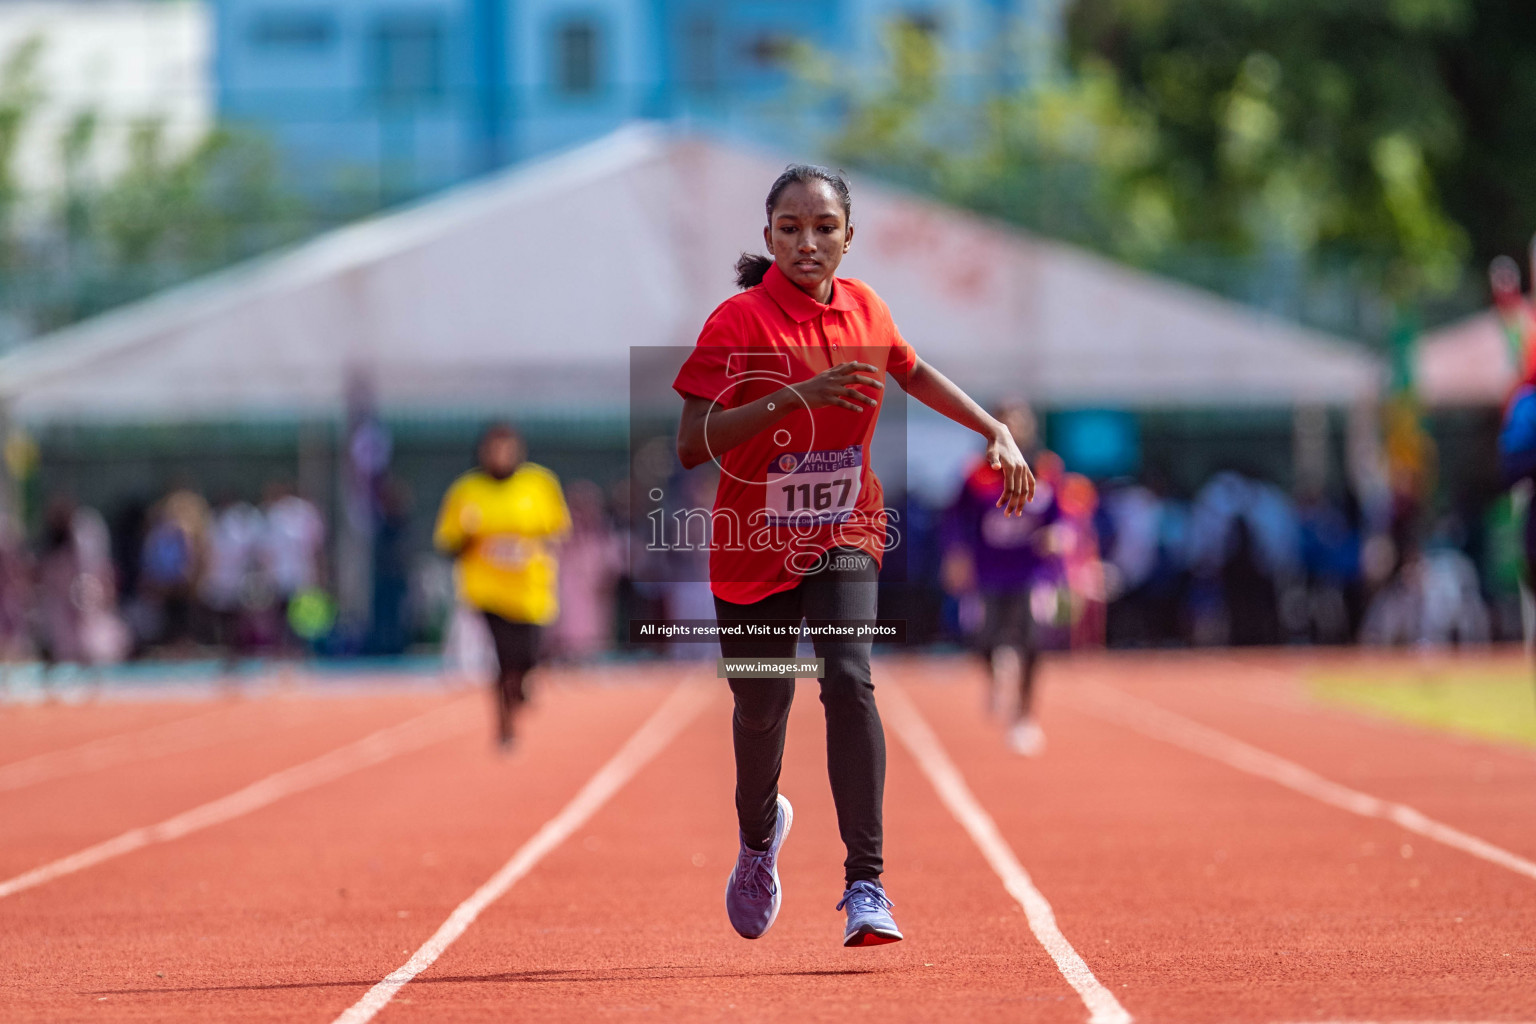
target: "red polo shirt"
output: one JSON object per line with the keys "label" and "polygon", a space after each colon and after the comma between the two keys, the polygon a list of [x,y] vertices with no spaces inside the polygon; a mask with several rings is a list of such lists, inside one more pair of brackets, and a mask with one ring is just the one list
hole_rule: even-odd
{"label": "red polo shirt", "polygon": [[[859,547],[881,560],[886,531],[882,488],[871,467],[869,448],[881,406],[855,411],[830,406],[813,411],[800,404],[756,437],[724,452],[712,452],[722,471],[711,517],[710,575],[712,592],[721,599],[743,605],[795,586],[828,547]],[[834,365],[852,361],[871,363],[886,386],[904,382],[917,357],[898,331],[884,302],[860,280],[836,278],[830,304],[821,304],[793,284],[774,265],[760,284],[728,299],[712,313],[673,385],[680,395],[715,400],[721,408],[734,408],[808,379]],[[881,403],[884,391],[866,386],[859,389]]]}

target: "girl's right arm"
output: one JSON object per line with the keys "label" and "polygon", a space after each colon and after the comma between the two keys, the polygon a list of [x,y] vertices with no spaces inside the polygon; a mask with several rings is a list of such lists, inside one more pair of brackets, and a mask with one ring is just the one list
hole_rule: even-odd
{"label": "girl's right arm", "polygon": [[878,405],[877,400],[855,389],[854,384],[882,388],[883,384],[876,378],[864,375],[880,372],[872,364],[849,362],[831,368],[802,383],[782,388],[767,396],[741,406],[725,409],[708,399],[692,396],[686,397],[679,427],[677,449],[682,468],[691,469],[714,458],[756,436],[789,413],[804,406],[814,409],[832,406],[859,411]]}

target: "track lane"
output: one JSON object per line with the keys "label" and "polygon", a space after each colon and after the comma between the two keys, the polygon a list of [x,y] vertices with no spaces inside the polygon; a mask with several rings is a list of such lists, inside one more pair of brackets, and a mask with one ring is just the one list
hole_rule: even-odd
{"label": "track lane", "polygon": [[0,846],[0,879],[7,879],[135,828],[153,824],[237,790],[257,780],[459,698],[463,693],[436,692],[347,698],[277,699],[254,703],[246,714],[209,721],[208,727],[219,742],[98,772],[58,779],[0,795],[0,834],[7,838]]}
{"label": "track lane", "polygon": [[1039,1021],[1079,1024],[1087,1017],[1081,1003],[1031,933],[1020,909],[942,805],[910,756],[891,738],[886,799],[888,886],[908,940],[895,945],[849,950],[840,945],[843,915],[832,910],[842,891],[842,852],[826,777],[824,731],[815,685],[802,682],[792,716],[782,785],[797,813],[781,866],[786,902],[770,934],[751,943],[736,936],[725,918],[722,889],[736,853],[728,693],[722,685],[713,706],[601,811],[579,837],[547,858],[379,1016],[380,1022],[501,1020],[588,1021],[596,1019],[721,1020]]}
{"label": "track lane", "polygon": [[893,721],[897,736],[916,761],[948,811],[965,830],[1024,914],[1031,930],[1089,1012],[1089,1024],[1131,1024],[1131,1016],[1089,968],[1069,939],[1062,933],[1047,897],[1040,891],[986,809],[979,802],[936,735],[899,686],[886,686],[886,721]]}
{"label": "track lane", "polygon": [[[1391,801],[1397,801],[1529,859],[1536,859],[1536,750],[1452,735],[1315,701],[1306,694],[1301,674],[1319,665],[1317,659],[1185,656],[1131,675],[1107,668],[1095,670],[1095,676],[1121,690],[1302,765],[1330,779]],[[1414,659],[1402,658],[1404,672],[1418,668]],[[1369,663],[1379,668],[1391,663],[1378,656]]]}
{"label": "track lane", "polygon": [[[1050,748],[1044,759],[1025,762],[1002,749],[1000,727],[980,716],[980,676],[962,660],[883,664],[897,673],[982,803],[1054,906],[1064,933],[1138,1021],[1530,1021],[1536,958],[1529,881],[1080,713],[1071,706],[1071,687],[1089,678],[1162,699],[1186,694],[1176,674],[1161,679],[1147,663],[1048,662],[1042,697]],[[785,777],[798,817],[785,857],[786,909],[771,935],[754,944],[733,936],[719,895],[734,852],[727,698],[711,711],[479,921],[438,965],[408,986],[379,1019],[942,1019],[1082,1021],[1086,1015],[989,869],[893,737],[887,798],[889,883],[908,942],[866,951],[839,948],[840,853],[825,776],[820,719],[812,685],[797,700]],[[576,686],[548,691],[517,756],[500,762],[477,737],[404,757],[211,829],[0,902],[0,1016],[7,1020],[314,1021],[325,1024],[392,968],[574,792],[665,694],[661,686]],[[1231,668],[1186,666],[1190,715],[1224,713],[1226,697],[1197,690],[1235,685]],[[1363,755],[1350,736],[1316,746],[1388,781],[1423,763]],[[1316,743],[1312,723],[1269,711],[1227,727],[1277,730],[1276,741]],[[1364,777],[1339,780],[1431,810],[1412,794],[1383,793]],[[1469,760],[1446,794],[1474,785]]]}
{"label": "track lane", "polygon": [[671,692],[666,700],[579,789],[559,813],[545,822],[495,873],[455,908],[425,943],[335,1020],[335,1024],[367,1024],[391,1003],[403,988],[431,966],[491,907],[582,827],[655,756],[663,750],[701,712],[714,694],[704,679],[686,679]]}
{"label": "track lane", "polygon": [[222,697],[157,701],[116,701],[92,699],[77,704],[53,700],[38,704],[0,703],[0,769],[24,760],[103,740],[127,739],[140,732],[181,720],[196,719],[214,707],[229,704],[237,698]]}
{"label": "track lane", "polygon": [[1018,759],[1002,746],[1001,729],[980,714],[980,671],[958,662],[911,662],[901,669],[910,694],[946,744],[980,799],[1051,899],[1062,925],[1091,966],[1139,1022],[1255,1022],[1290,1020],[1524,1020],[1530,1017],[1536,899],[1528,880],[1384,824],[1347,814],[1250,775],[1072,710],[1069,690],[1101,667],[1057,660],[1046,665],[1041,702],[1050,748],[1041,760]]}
{"label": "track lane", "polygon": [[236,820],[301,792],[309,791],[379,764],[466,734],[472,725],[471,713],[478,702],[468,698],[436,707],[303,762],[262,777],[238,789],[150,825],[135,828],[0,883],[0,898],[6,898],[160,843],[172,843],[191,834]]}
{"label": "track lane", "polygon": [[0,794],[60,779],[80,776],[168,754],[200,749],[220,742],[214,728],[223,725],[223,720],[245,713],[247,704],[226,699],[191,716],[178,717],[143,728],[109,735],[0,765]]}
{"label": "track lane", "polygon": [[11,968],[0,982],[7,1021],[74,1021],[110,1006],[109,1019],[171,1021],[324,1021],[332,1019],[425,938],[447,912],[547,818],[665,696],[665,687],[644,681],[623,688],[581,684],[547,692],[529,716],[521,750],[503,759],[480,733],[399,758],[197,834],[0,902],[0,955]]}

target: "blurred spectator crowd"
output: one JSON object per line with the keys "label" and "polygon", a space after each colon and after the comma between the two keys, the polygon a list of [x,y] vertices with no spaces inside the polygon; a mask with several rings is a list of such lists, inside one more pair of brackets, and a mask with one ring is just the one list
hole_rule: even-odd
{"label": "blurred spectator crowd", "polygon": [[[1037,465],[1062,509],[1049,543],[1053,556],[1034,584],[1029,602],[1044,645],[1053,648],[1372,643],[1419,644],[1479,643],[1520,635],[1519,593],[1478,570],[1493,542],[1452,516],[1423,531],[1408,523],[1374,521],[1356,505],[1315,493],[1293,496],[1273,484],[1231,472],[1218,473],[1188,499],[1169,497],[1155,479],[1090,482],[1044,452]],[[320,509],[285,485],[273,483],[260,503],[231,499],[210,502],[190,489],[176,489],[150,504],[123,509],[111,518],[61,497],[49,501],[32,544],[10,529],[0,541],[0,657],[104,665],[143,655],[236,657],[322,653],[399,653],[413,644],[474,644],[455,635],[449,566],[430,552],[411,550],[404,503],[374,536],[373,615],[392,633],[379,646],[326,647],[336,618],[331,563],[335,540]],[[712,617],[705,552],[667,552],[667,566],[632,564],[626,551],[644,551],[646,520],[627,525],[631,480],[606,488],[580,478],[565,485],[574,528],[560,549],[560,620],[548,631],[549,656],[560,661],[585,661],[614,653],[714,656],[700,645],[629,646],[623,636],[628,618],[705,619]],[[906,620],[908,641],[919,644],[965,643],[981,626],[978,596],[944,574],[946,508],[924,506],[914,497],[905,500],[904,557],[887,558],[882,616]],[[688,502],[709,508],[713,487],[705,474],[681,474],[670,464],[658,469]]]}
{"label": "blurred spectator crowd", "polygon": [[1112,646],[1331,644],[1346,643],[1432,645],[1487,642],[1495,637],[1493,616],[1461,521],[1451,516],[1435,524],[1422,541],[1417,508],[1398,508],[1374,518],[1354,502],[1332,500],[1317,491],[1294,497],[1272,484],[1225,471],[1209,480],[1189,501],[1172,500],[1147,482],[1117,481],[1104,489],[1095,521],[1104,555],[1107,641]]}
{"label": "blurred spectator crowd", "polygon": [[324,592],[327,525],[316,507],[284,485],[273,483],[261,505],[231,499],[212,504],[190,489],[177,489],[148,505],[129,506],[109,522],[100,512],[63,497],[52,498],[45,509],[40,537],[29,549],[11,530],[0,544],[0,645],[6,658],[107,665],[147,652],[184,656],[211,648],[231,655],[300,650],[304,612]]}
{"label": "blurred spectator crowd", "polygon": [[[1096,484],[1068,472],[1057,479],[1069,539],[1057,544],[1059,569],[1036,582],[1033,605],[1043,644],[1050,647],[1155,647],[1338,644],[1437,646],[1519,638],[1521,611],[1513,572],[1480,572],[1472,550],[1493,562],[1498,541],[1480,527],[1477,538],[1458,516],[1447,516],[1422,531],[1415,508],[1394,508],[1374,517],[1356,503],[1312,493],[1294,497],[1276,485],[1229,471],[1213,476],[1189,499],[1170,498],[1156,480],[1118,479]],[[962,639],[975,633],[980,615],[976,595],[943,583],[941,568],[945,509],[914,515],[915,595],[935,595],[928,612],[928,631],[915,630],[918,639]],[[1050,478],[1048,454],[1040,462]],[[1505,523],[1505,546],[1514,540]]]}

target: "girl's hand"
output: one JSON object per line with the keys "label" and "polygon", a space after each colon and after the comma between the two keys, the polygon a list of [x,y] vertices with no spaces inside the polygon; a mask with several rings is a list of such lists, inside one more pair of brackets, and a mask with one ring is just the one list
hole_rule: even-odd
{"label": "girl's hand", "polygon": [[862,362],[848,362],[830,368],[804,382],[792,386],[811,410],[832,406],[858,411],[878,405],[878,400],[855,389],[854,384],[883,390],[883,383],[877,378],[864,374],[879,374],[878,367]]}
{"label": "girl's hand", "polygon": [[1027,463],[1008,429],[1000,423],[996,423],[985,456],[989,465],[995,469],[1002,469],[1004,476],[1004,494],[997,500],[996,507],[1004,507],[1006,515],[1022,515],[1026,504],[1034,498],[1035,479]]}

